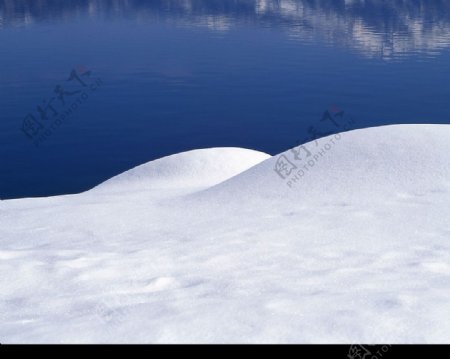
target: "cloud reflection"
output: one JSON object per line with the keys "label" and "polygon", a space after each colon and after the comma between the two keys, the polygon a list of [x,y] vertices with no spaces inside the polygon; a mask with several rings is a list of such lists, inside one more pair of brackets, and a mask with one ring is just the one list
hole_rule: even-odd
{"label": "cloud reflection", "polygon": [[304,42],[320,41],[353,49],[365,56],[387,60],[397,59],[416,53],[435,56],[450,45],[450,0],[395,0],[391,1],[377,0],[248,0],[156,0],[152,1],[136,0],[68,0],[64,1],[50,0],[0,0],[0,28],[11,26],[29,26],[35,23],[59,21],[70,21],[76,17],[83,16],[97,19],[122,18],[144,21],[162,21],[184,26],[205,28],[223,33],[237,26],[249,25],[280,29],[285,32],[292,40]]}

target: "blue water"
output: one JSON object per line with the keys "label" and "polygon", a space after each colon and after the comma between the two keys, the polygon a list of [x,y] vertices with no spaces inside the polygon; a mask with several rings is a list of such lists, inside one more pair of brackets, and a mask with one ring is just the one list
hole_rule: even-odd
{"label": "blue water", "polygon": [[351,119],[354,128],[403,123],[450,123],[450,1],[407,1],[360,0],[348,1],[305,0],[234,0],[132,1],[80,0],[64,1],[0,0],[0,199],[75,193],[89,189],[102,181],[137,165],[167,155],[196,148],[231,146],[250,148],[276,154],[312,137],[347,129],[339,123],[342,112]]}

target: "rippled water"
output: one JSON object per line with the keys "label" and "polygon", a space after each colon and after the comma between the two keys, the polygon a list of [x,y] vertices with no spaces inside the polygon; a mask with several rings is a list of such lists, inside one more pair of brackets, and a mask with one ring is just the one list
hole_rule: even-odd
{"label": "rippled water", "polygon": [[274,154],[315,137],[347,129],[340,121],[351,117],[353,128],[399,123],[450,123],[450,1],[384,0],[327,1],[323,0],[164,0],[157,1],[93,0],[64,1],[0,0],[0,198],[50,195],[83,191],[114,175],[141,163],[166,155],[195,148],[229,146],[253,148]]}

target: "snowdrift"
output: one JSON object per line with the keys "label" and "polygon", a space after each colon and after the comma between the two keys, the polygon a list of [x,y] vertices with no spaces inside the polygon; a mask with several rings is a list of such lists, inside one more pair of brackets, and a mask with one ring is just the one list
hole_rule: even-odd
{"label": "snowdrift", "polygon": [[[237,176],[217,185],[197,196],[211,201],[217,197],[256,199],[263,198],[278,199],[284,203],[299,200],[316,202],[336,199],[344,201],[365,201],[384,200],[388,197],[410,194],[417,195],[433,192],[448,191],[450,183],[450,156],[447,155],[450,149],[450,125],[393,125],[353,131],[326,137],[295,148],[273,157]],[[287,166],[287,170],[277,170],[280,163]]]}
{"label": "snowdrift", "polygon": [[0,336],[2,343],[96,343],[378,343],[446,343],[450,336],[450,158],[450,125],[400,125],[357,130],[314,141],[272,157],[257,151],[233,148],[203,149],[170,156],[136,167],[82,194],[47,198],[0,201]]}
{"label": "snowdrift", "polygon": [[165,157],[142,165],[130,170],[111,179],[96,187],[95,190],[110,191],[125,191],[174,188],[174,189],[197,187],[211,186],[216,184],[236,175],[270,157],[270,155],[257,151],[238,148],[210,148],[190,151]]}

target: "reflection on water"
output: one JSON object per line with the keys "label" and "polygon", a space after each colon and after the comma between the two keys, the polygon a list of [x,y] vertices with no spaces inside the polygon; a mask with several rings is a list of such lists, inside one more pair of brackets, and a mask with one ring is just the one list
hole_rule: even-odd
{"label": "reflection on water", "polygon": [[387,59],[400,58],[411,53],[422,53],[432,57],[450,45],[450,1],[444,0],[395,0],[391,1],[377,0],[242,0],[233,1],[213,0],[158,0],[154,1],[136,0],[68,0],[64,1],[52,0],[0,0],[0,27],[15,26],[26,26],[36,23],[50,21],[68,21],[83,15],[100,20],[122,17],[144,21],[166,21],[182,26],[196,26],[205,27],[215,31],[227,31],[242,23],[284,30],[292,39],[307,42],[318,40],[355,49],[365,56]]}

